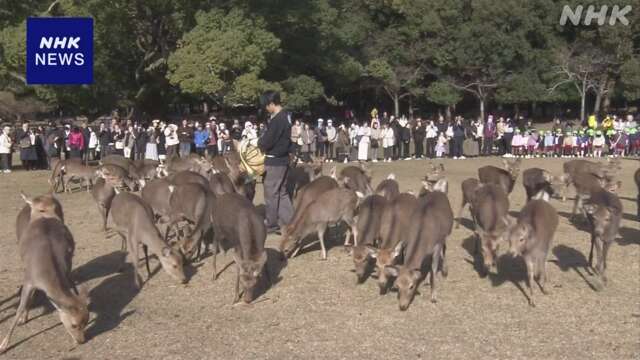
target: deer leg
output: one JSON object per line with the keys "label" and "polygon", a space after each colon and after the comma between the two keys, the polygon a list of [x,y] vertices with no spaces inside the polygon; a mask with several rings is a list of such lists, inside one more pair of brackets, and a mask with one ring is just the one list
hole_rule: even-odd
{"label": "deer leg", "polygon": [[442,277],[445,278],[448,276],[448,268],[445,255],[446,253],[446,244],[444,244],[442,245],[441,254],[441,269]]}
{"label": "deer leg", "polygon": [[7,335],[0,344],[0,353],[3,353],[7,350],[11,336],[19,322],[20,319],[24,311],[26,311],[28,301],[33,291],[35,290],[31,284],[24,284],[22,288],[19,306],[17,310],[16,315]]}
{"label": "deer leg", "polygon": [[151,273],[149,264],[148,249],[147,245],[142,245],[143,251],[145,258],[145,263],[148,274],[148,278],[152,277],[151,276]]}
{"label": "deer leg", "polygon": [[241,295],[239,289],[240,268],[240,264],[236,263],[236,273],[235,292],[234,299],[232,304],[236,304],[240,299]]}
{"label": "deer leg", "polygon": [[134,281],[136,288],[140,290],[142,281],[140,274],[138,272],[139,244],[134,244],[132,239],[128,239],[129,241],[129,246],[130,250],[129,254],[130,262],[133,264]]}
{"label": "deer leg", "polygon": [[535,304],[533,296],[533,286],[535,273],[535,269],[534,264],[531,258],[527,257],[525,260],[527,270],[528,278],[527,284],[529,292],[529,305],[535,308]]}
{"label": "deer leg", "polygon": [[595,245],[596,239],[596,237],[593,233],[591,236],[591,244],[588,262],[588,266],[592,268],[593,268],[593,253]]}
{"label": "deer leg", "polygon": [[539,280],[539,284],[541,288],[542,293],[546,295],[550,294],[549,293],[547,289],[546,285],[548,281],[547,264],[546,257],[543,256],[538,262],[537,268],[540,273]]}
{"label": "deer leg", "polygon": [[437,276],[436,276],[438,269],[439,265],[439,261],[441,253],[441,245],[436,245],[432,256],[431,273],[430,283],[431,291],[431,302],[436,304],[437,300],[437,289],[436,280]]}
{"label": "deer leg", "polygon": [[609,248],[611,244],[610,242],[603,242],[602,249],[602,264],[601,277],[603,284],[607,284],[608,280],[605,274],[607,266],[607,256]]}
{"label": "deer leg", "polygon": [[324,241],[324,234],[326,229],[325,226],[320,226],[317,230],[318,237],[321,247],[321,258],[322,260],[326,260],[327,256],[327,254]]}
{"label": "deer leg", "polygon": [[21,317],[19,318],[18,323],[20,325],[24,324],[27,322],[28,318],[29,309],[31,301],[35,292],[35,290],[33,287],[29,293],[28,293],[27,297],[24,311]]}
{"label": "deer leg", "polygon": [[215,235],[219,233],[220,232],[215,232],[214,235],[212,246],[212,252],[213,250],[212,259],[212,268],[213,272],[212,277],[212,281],[216,281],[218,276],[217,271],[217,261],[216,261],[218,250],[218,246],[220,242],[220,240],[219,235]]}

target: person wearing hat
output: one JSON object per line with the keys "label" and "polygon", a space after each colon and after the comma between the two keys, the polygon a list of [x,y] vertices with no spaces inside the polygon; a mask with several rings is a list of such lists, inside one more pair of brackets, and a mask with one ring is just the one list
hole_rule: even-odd
{"label": "person wearing hat", "polygon": [[292,148],[291,141],[291,124],[281,104],[280,93],[275,91],[267,91],[260,98],[261,107],[265,109],[271,116],[267,121],[265,133],[258,139],[258,146],[265,155],[265,174],[263,180],[265,207],[265,223],[268,233],[277,233],[281,226],[289,225],[293,216],[293,209],[289,195],[287,191],[286,181],[289,170],[289,153]]}
{"label": "person wearing hat", "polygon": [[605,144],[605,139],[601,130],[597,130],[595,133],[595,137],[594,137],[592,145],[593,147],[593,153],[594,157],[601,157],[602,155],[602,149],[604,148]]}
{"label": "person wearing hat", "polygon": [[244,125],[244,128],[242,132],[242,139],[252,140],[257,139],[257,134],[255,129],[253,125],[250,121],[246,121]]}
{"label": "person wearing hat", "polygon": [[543,147],[544,145],[544,156],[547,157],[553,157],[554,143],[554,137],[552,132],[547,130],[544,134]]}
{"label": "person wearing hat", "polygon": [[556,128],[554,138],[554,157],[558,157],[562,155],[562,150],[563,138],[562,131],[560,128]]}

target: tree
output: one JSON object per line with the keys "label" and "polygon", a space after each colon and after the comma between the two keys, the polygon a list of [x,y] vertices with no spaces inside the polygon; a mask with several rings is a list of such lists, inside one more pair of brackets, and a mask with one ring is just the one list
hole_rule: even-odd
{"label": "tree", "polygon": [[323,86],[320,82],[309,76],[303,75],[293,77],[286,80],[282,83],[285,93],[286,91],[285,100],[286,106],[290,109],[296,111],[300,111],[308,109],[313,101],[323,98],[325,95]]}
{"label": "tree", "polygon": [[[229,11],[215,10],[197,13],[195,27],[181,38],[176,51],[171,54],[168,61],[169,70],[167,77],[171,84],[178,86],[183,92],[198,96],[210,96],[220,103],[230,104],[230,99],[235,99],[245,102],[247,94],[252,93],[247,91],[237,92],[241,88],[246,89],[247,79],[259,79],[261,73],[267,66],[268,58],[279,51],[280,40],[267,30],[264,21],[259,18],[250,18],[242,11],[237,9]],[[236,93],[233,95],[235,81],[240,81],[235,86]],[[229,100],[224,97],[232,93]]]}
{"label": "tree", "polygon": [[462,96],[459,90],[452,86],[448,83],[443,81],[434,81],[426,90],[426,95],[429,100],[441,106],[445,106],[445,110],[447,119],[451,119],[451,108],[462,100]]}

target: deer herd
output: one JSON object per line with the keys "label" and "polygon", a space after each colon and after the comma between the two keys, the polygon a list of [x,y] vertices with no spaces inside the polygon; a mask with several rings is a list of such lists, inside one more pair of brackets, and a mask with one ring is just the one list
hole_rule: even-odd
{"label": "deer herd", "polygon": [[[322,175],[322,161],[296,165],[289,171],[287,184],[295,209],[291,223],[284,226],[278,248],[283,260],[294,257],[315,238],[320,243],[320,259],[327,259],[326,237],[346,226],[344,245],[353,260],[357,283],[363,283],[371,276],[376,278],[381,296],[393,289],[397,294],[400,311],[408,310],[421,283],[428,278],[432,302],[437,302],[438,283],[448,276],[446,256],[447,242],[455,221],[458,228],[467,204],[477,239],[475,249],[476,260],[483,272],[497,271],[496,262],[501,244],[507,247],[509,255],[522,257],[526,266],[529,305],[534,306],[533,285],[536,279],[543,293],[547,293],[547,257],[559,222],[557,212],[550,202],[551,197],[566,199],[567,190],[572,184],[576,191],[573,217],[579,210],[589,223],[591,231],[589,266],[593,266],[593,249],[597,252],[595,269],[604,287],[606,283],[607,253],[617,234],[622,216],[622,205],[615,192],[621,184],[615,180],[621,165],[614,160],[604,164],[581,160],[565,162],[562,175],[555,176],[545,169],[531,168],[524,171],[522,181],[528,201],[515,219],[510,214],[509,195],[513,190],[520,172],[521,160],[503,162],[505,167],[485,166],[478,169],[478,176],[461,182],[462,202],[456,220],[447,195],[449,186],[444,165],[430,166],[419,190],[402,193],[395,176],[391,174],[374,188],[370,170],[363,166],[350,166]],[[133,161],[120,156],[107,156],[96,166],[88,166],[73,160],[61,160],[52,168],[50,193],[33,198],[21,193],[26,204],[17,216],[16,231],[24,273],[17,313],[8,333],[0,345],[0,353],[6,351],[16,325],[27,322],[29,302],[36,290],[42,291],[55,307],[66,330],[78,344],[85,341],[84,331],[89,319],[87,286],[76,286],[71,274],[75,245],[72,233],[65,223],[62,205],[55,194],[58,190],[71,191],[71,180],[75,178],[90,191],[102,218],[102,230],[115,232],[122,240],[121,246],[133,268],[133,280],[138,289],[144,282],[138,271],[140,255],[144,255],[148,278],[151,274],[148,257],[155,256],[166,274],[179,283],[186,283],[185,264],[204,260],[211,247],[212,281],[217,279],[216,253],[231,249],[236,269],[234,301],[254,301],[256,287],[263,275],[270,282],[265,245],[267,234],[263,217],[253,203],[256,181],[242,170],[238,154],[232,152],[211,161],[195,156],[161,163],[145,160]],[[640,170],[635,172],[635,183],[640,187]]]}

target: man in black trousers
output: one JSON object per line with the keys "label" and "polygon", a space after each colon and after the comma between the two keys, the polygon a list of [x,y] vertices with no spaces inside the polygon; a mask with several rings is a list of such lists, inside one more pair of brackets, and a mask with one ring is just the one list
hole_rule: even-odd
{"label": "man in black trousers", "polygon": [[261,106],[270,114],[270,118],[267,122],[265,131],[258,141],[258,146],[265,155],[265,176],[263,182],[266,213],[266,224],[268,233],[279,233],[279,226],[289,224],[293,216],[293,208],[286,187],[286,181],[289,168],[289,154],[291,146],[291,125],[286,114],[283,110],[279,92],[269,91],[262,95],[260,100]]}

